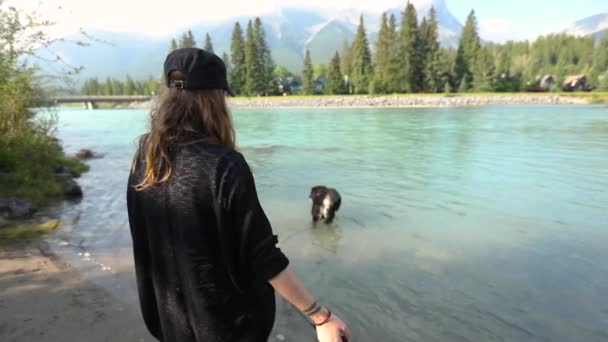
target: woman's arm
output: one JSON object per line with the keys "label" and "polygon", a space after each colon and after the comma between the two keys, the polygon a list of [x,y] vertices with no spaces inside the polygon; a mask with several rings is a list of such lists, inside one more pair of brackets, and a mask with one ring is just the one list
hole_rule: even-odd
{"label": "woman's arm", "polygon": [[[276,291],[289,302],[302,312],[315,306],[315,301],[313,297],[303,285],[292,268],[289,265],[285,270],[269,281]],[[321,310],[309,316],[310,320],[317,326],[317,336],[320,342],[342,342],[342,336],[349,338],[350,332],[345,323],[336,315],[330,312],[324,306]]]}

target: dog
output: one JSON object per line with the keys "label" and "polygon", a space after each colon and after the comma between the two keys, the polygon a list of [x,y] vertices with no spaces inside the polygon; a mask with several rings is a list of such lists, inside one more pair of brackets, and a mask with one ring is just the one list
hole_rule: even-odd
{"label": "dog", "polygon": [[327,224],[331,223],[335,217],[335,213],[339,210],[341,203],[341,197],[338,192],[334,189],[323,186],[316,186],[311,189],[309,198],[312,200],[312,207],[311,211],[313,222],[318,222],[319,220]]}

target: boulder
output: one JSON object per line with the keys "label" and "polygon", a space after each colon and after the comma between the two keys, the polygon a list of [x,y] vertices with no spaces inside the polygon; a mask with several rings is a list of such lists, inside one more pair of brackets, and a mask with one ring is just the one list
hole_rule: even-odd
{"label": "boulder", "polygon": [[86,160],[91,159],[100,158],[103,156],[96,153],[91,150],[87,149],[82,149],[75,153],[75,157],[80,160]]}
{"label": "boulder", "polygon": [[73,179],[70,178],[65,180],[64,187],[64,196],[69,199],[80,198],[83,196],[83,192],[81,188]]}
{"label": "boulder", "polygon": [[6,198],[4,199],[0,199],[0,215],[10,219],[15,219],[28,217],[35,213],[39,209],[34,205],[18,198]]}
{"label": "boulder", "polygon": [[59,177],[68,178],[78,178],[82,175],[81,174],[67,167],[63,166],[59,166],[54,169],[54,172],[55,176]]}

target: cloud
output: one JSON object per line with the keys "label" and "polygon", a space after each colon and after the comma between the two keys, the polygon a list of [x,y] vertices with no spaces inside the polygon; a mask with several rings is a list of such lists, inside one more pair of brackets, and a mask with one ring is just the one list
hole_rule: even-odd
{"label": "cloud", "polygon": [[481,20],[479,24],[479,29],[482,39],[500,43],[510,39],[512,35],[511,28],[511,20],[504,18],[491,18],[489,19]]}
{"label": "cloud", "polygon": [[[76,32],[80,28],[138,32],[154,35],[163,36],[188,27],[196,23],[205,22],[211,23],[239,16],[252,16],[264,14],[282,7],[322,8],[331,9],[349,9],[354,8],[364,11],[382,11],[392,7],[404,7],[404,0],[335,0],[331,1],[323,0],[252,0],[248,1],[238,0],[172,0],[168,3],[164,1],[136,0],[109,0],[101,1],[79,0],[47,0],[43,2],[39,0],[7,0],[5,4],[30,11],[37,8],[48,19],[57,23],[52,31],[57,34]],[[427,3],[434,0],[413,0],[417,4]]]}

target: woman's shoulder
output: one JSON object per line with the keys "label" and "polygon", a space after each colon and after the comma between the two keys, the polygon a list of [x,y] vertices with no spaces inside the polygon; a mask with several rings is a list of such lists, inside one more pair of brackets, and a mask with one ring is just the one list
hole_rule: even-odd
{"label": "woman's shoulder", "polygon": [[239,169],[249,168],[244,156],[237,150],[229,146],[217,144],[211,144],[202,142],[200,143],[192,144],[189,148],[192,152],[206,161],[214,160],[218,164],[227,167]]}

